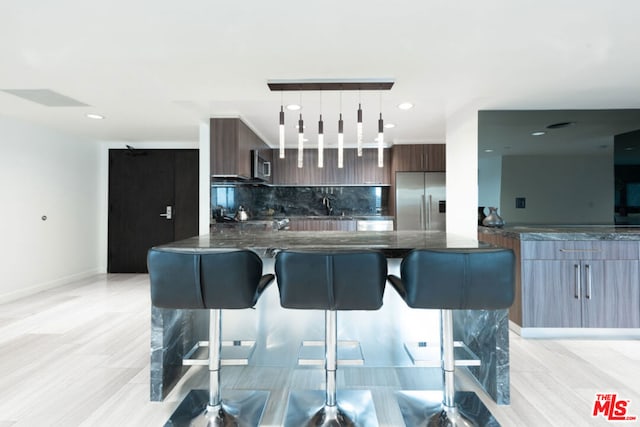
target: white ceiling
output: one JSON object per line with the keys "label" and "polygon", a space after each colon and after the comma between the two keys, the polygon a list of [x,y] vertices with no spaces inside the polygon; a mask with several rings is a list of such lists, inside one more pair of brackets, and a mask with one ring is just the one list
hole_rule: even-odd
{"label": "white ceiling", "polygon": [[[391,91],[361,93],[367,141],[374,141],[381,96],[384,119],[397,125],[384,133],[388,143],[445,142],[447,118],[464,108],[503,110],[640,108],[640,37],[637,29],[640,16],[640,2],[633,0],[603,1],[599,0],[533,1],[493,0],[422,1],[330,0],[319,2],[284,1],[151,0],[93,2],[84,0],[34,1],[3,1],[0,14],[0,90],[49,89],[90,106],[48,107],[0,91],[0,115],[23,119],[97,140],[146,141],[197,141],[199,122],[209,117],[240,116],[272,146],[276,145],[280,94],[268,91],[267,80],[277,79],[393,78],[396,83]],[[339,93],[328,92],[321,95],[327,145],[336,144]],[[358,92],[343,92],[342,101],[347,145],[354,141]],[[303,114],[310,140],[314,140],[320,104],[319,93],[302,93]],[[287,113],[288,146],[295,147],[295,113]],[[406,100],[416,104],[412,110],[400,111],[395,106]],[[284,103],[298,102],[300,94],[284,92]],[[89,120],[84,115],[89,112],[103,114],[106,120]]]}

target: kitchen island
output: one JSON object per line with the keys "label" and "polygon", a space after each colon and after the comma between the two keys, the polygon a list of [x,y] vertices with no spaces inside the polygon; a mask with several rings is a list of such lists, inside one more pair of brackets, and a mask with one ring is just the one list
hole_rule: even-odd
{"label": "kitchen island", "polygon": [[517,257],[516,276],[516,300],[510,310],[511,328],[525,337],[640,337],[640,227],[588,226],[516,226],[502,228],[479,227],[478,240],[513,249]]}
{"label": "kitchen island", "polygon": [[[265,273],[273,271],[275,253],[285,249],[374,249],[382,251],[388,259],[390,273],[399,274],[400,259],[414,248],[451,249],[488,247],[486,243],[434,231],[297,232],[293,231],[264,231],[241,226],[237,227],[213,227],[211,233],[168,244],[162,247],[197,251],[244,248],[254,251],[262,257]],[[346,358],[356,355],[352,361],[357,364],[358,360],[366,367],[409,367],[415,365],[403,346],[407,343],[414,343],[432,357],[418,360],[420,366],[429,366],[439,370],[439,311],[410,309],[391,287],[387,287],[382,309],[369,312],[339,312],[338,317],[338,339],[350,343],[343,350]],[[254,340],[256,348],[249,363],[259,366],[295,367],[298,363],[299,345],[302,341],[322,341],[324,334],[323,311],[285,310],[280,307],[277,287],[274,283],[264,292],[254,310],[223,310],[223,340]],[[510,403],[509,380],[509,351],[507,310],[456,310],[454,336],[469,352],[460,363],[469,366],[469,370],[479,383],[498,404]],[[208,315],[207,311],[171,310],[152,307],[151,360],[151,400],[162,400],[186,370],[181,365],[181,359],[197,341],[207,339]]]}

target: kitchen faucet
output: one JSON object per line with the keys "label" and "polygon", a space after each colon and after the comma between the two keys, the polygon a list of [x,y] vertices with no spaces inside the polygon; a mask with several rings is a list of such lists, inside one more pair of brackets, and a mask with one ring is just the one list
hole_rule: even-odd
{"label": "kitchen faucet", "polygon": [[323,196],[322,203],[324,207],[325,205],[326,213],[327,215],[331,215],[333,211],[333,207],[331,206],[331,202],[329,197],[325,196],[324,198]]}

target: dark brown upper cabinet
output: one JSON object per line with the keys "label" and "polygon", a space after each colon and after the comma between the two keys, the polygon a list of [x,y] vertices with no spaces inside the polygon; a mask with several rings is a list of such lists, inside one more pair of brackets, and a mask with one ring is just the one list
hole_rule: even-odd
{"label": "dark brown upper cabinet", "polygon": [[263,157],[267,158],[271,156],[271,150],[263,140],[259,137],[245,124],[239,118],[212,118],[210,122],[210,139],[211,173],[212,177],[233,177],[243,179],[252,179],[252,150],[258,150],[264,153]]}
{"label": "dark brown upper cabinet", "polygon": [[392,149],[392,171],[397,172],[442,172],[446,170],[446,158],[445,154],[446,150],[444,144],[412,144],[410,145],[394,145]]}
{"label": "dark brown upper cabinet", "polygon": [[273,150],[273,169],[274,173],[273,184],[280,185],[390,185],[390,151],[385,148],[385,160],[383,169],[377,166],[377,149],[364,149],[362,157],[358,157],[356,149],[345,149],[343,153],[343,168],[338,168],[338,149],[325,149],[323,153],[323,168],[318,168],[318,153],[316,148],[304,149],[302,169],[297,167],[297,149],[285,149],[285,158],[280,160],[278,150]]}

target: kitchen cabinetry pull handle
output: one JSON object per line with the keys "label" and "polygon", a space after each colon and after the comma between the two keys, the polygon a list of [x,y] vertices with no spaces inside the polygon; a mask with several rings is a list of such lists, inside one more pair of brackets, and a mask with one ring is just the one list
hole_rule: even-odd
{"label": "kitchen cabinetry pull handle", "polygon": [[586,299],[591,299],[591,288],[592,282],[590,265],[586,263],[585,267],[585,271],[587,276],[586,281],[587,279]]}
{"label": "kitchen cabinetry pull handle", "polygon": [[602,252],[602,250],[600,249],[561,249],[558,251],[568,253],[573,253],[586,252],[593,253]]}
{"label": "kitchen cabinetry pull handle", "polygon": [[576,300],[581,298],[580,291],[581,276],[580,272],[580,268],[579,264],[574,264],[575,276],[575,288],[574,292]]}

